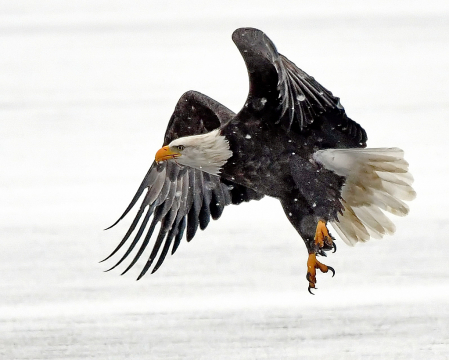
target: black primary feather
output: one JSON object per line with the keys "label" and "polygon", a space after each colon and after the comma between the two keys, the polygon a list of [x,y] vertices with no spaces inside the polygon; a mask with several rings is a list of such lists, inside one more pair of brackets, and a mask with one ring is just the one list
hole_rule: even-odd
{"label": "black primary feather", "polygon": [[[139,279],[148,271],[156,259],[159,252],[159,257],[152,271],[155,272],[162,264],[172,244],[172,255],[176,251],[187,229],[186,239],[190,242],[196,233],[198,226],[202,231],[208,226],[211,216],[215,221],[220,217],[226,205],[239,202],[231,200],[235,198],[232,182],[225,181],[218,176],[204,173],[202,171],[179,165],[172,162],[163,162],[158,164],[153,163],[127,208],[117,221],[110,228],[114,226],[127,215],[146,191],[141,205],[130,227],[121,241],[111,254],[102,261],[109,259],[119,251],[129,240],[134,231],[138,228],[137,232],[125,252],[116,264],[106,271],[114,269],[127,259],[141,241],[137,252],[122,274],[132,268],[144,253],[150,242],[157,225],[161,224],[157,237],[147,261],[138,278]],[[168,125],[163,144],[167,144],[179,137],[206,133],[219,127],[234,117],[234,113],[214,100],[198,92],[190,91],[184,94],[178,102]],[[263,195],[252,192],[244,200],[260,199]],[[235,184],[239,188],[245,188]]]}
{"label": "black primary feather", "polygon": [[[249,112],[251,116],[242,116],[239,120],[243,122],[256,116],[263,121],[281,124],[285,129],[300,133],[307,133],[307,129],[320,127],[325,123],[332,126],[334,132],[343,132],[345,142],[353,138],[355,147],[364,146],[367,140],[366,132],[359,124],[348,118],[339,98],[335,96],[328,90],[284,56],[279,54],[274,44],[262,31],[252,28],[240,28],[234,32],[232,38],[239,50],[245,62],[248,72],[250,87],[248,97],[242,112]],[[348,131],[349,127],[353,128],[352,132]]]}

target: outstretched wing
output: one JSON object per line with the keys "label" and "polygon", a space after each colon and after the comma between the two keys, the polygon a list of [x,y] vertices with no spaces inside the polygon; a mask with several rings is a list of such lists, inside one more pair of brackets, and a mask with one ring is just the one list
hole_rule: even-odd
{"label": "outstretched wing", "polygon": [[[225,206],[262,198],[262,195],[252,190],[223,179],[218,176],[208,174],[199,170],[179,165],[171,161],[167,161],[158,164],[154,162],[143,180],[131,202],[122,215],[111,227],[115,225],[129,213],[143,195],[143,200],[137,213],[129,229],[122,240],[115,249],[104,261],[116,254],[132,237],[133,233],[137,230],[125,253],[115,265],[107,271],[112,270],[124,261],[136,247],[143,237],[139,249],[131,262],[122,274],[126,273],[139,259],[148,245],[158,223],[160,223],[159,232],[148,259],[138,278],[139,280],[150,268],[158,257],[152,273],[156,271],[161,265],[170,249],[172,254],[176,251],[186,231],[187,242],[193,238],[198,228],[205,230],[211,218],[218,219],[221,215]],[[214,100],[197,92],[189,91],[182,96],[178,102],[169,123],[164,139],[164,145],[179,137],[204,133],[217,128],[234,117],[234,113]]]}
{"label": "outstretched wing", "polygon": [[366,132],[359,124],[348,118],[338,97],[333,96],[331,92],[318,83],[315,79],[300,69],[292,62],[284,56],[278,53],[274,44],[262,31],[252,28],[240,28],[234,32],[232,38],[243,57],[248,70],[250,85],[248,97],[243,111],[257,112],[257,117],[263,120],[278,123],[289,131],[303,132],[308,129],[319,128],[326,128],[339,132],[344,135],[344,140],[349,142],[346,146],[360,147],[365,145],[367,138]]}

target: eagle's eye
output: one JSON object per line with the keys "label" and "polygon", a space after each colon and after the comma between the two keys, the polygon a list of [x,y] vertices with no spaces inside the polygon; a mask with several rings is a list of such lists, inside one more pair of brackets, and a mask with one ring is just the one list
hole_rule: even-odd
{"label": "eagle's eye", "polygon": [[175,147],[180,151],[181,151],[185,149],[185,146],[183,145],[179,145]]}

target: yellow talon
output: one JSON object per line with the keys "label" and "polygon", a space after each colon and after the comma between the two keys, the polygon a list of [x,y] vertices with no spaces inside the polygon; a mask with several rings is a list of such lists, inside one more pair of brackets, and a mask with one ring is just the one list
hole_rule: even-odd
{"label": "yellow talon", "polygon": [[316,259],[316,254],[314,253],[310,253],[308,259],[307,263],[308,271],[306,277],[309,282],[309,286],[308,289],[309,293],[313,294],[311,291],[312,288],[316,288],[315,285],[317,281],[316,280],[316,269],[319,269],[321,272],[326,273],[330,270],[333,274],[332,276],[336,275],[335,274],[335,270],[331,267],[324,264],[323,264]]}
{"label": "yellow talon", "polygon": [[332,236],[330,235],[326,226],[326,222],[322,220],[319,220],[316,229],[315,237],[314,239],[315,243],[319,249],[323,248],[326,245],[333,247],[333,243]]}

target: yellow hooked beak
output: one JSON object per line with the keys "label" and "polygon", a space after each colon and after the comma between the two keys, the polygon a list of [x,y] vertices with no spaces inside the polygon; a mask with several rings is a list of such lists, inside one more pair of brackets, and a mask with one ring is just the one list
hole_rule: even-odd
{"label": "yellow hooked beak", "polygon": [[169,147],[170,146],[163,146],[162,148],[158,150],[155,156],[155,161],[158,162],[164,161],[168,160],[173,159],[180,156],[181,155],[180,153],[176,151],[172,151]]}

